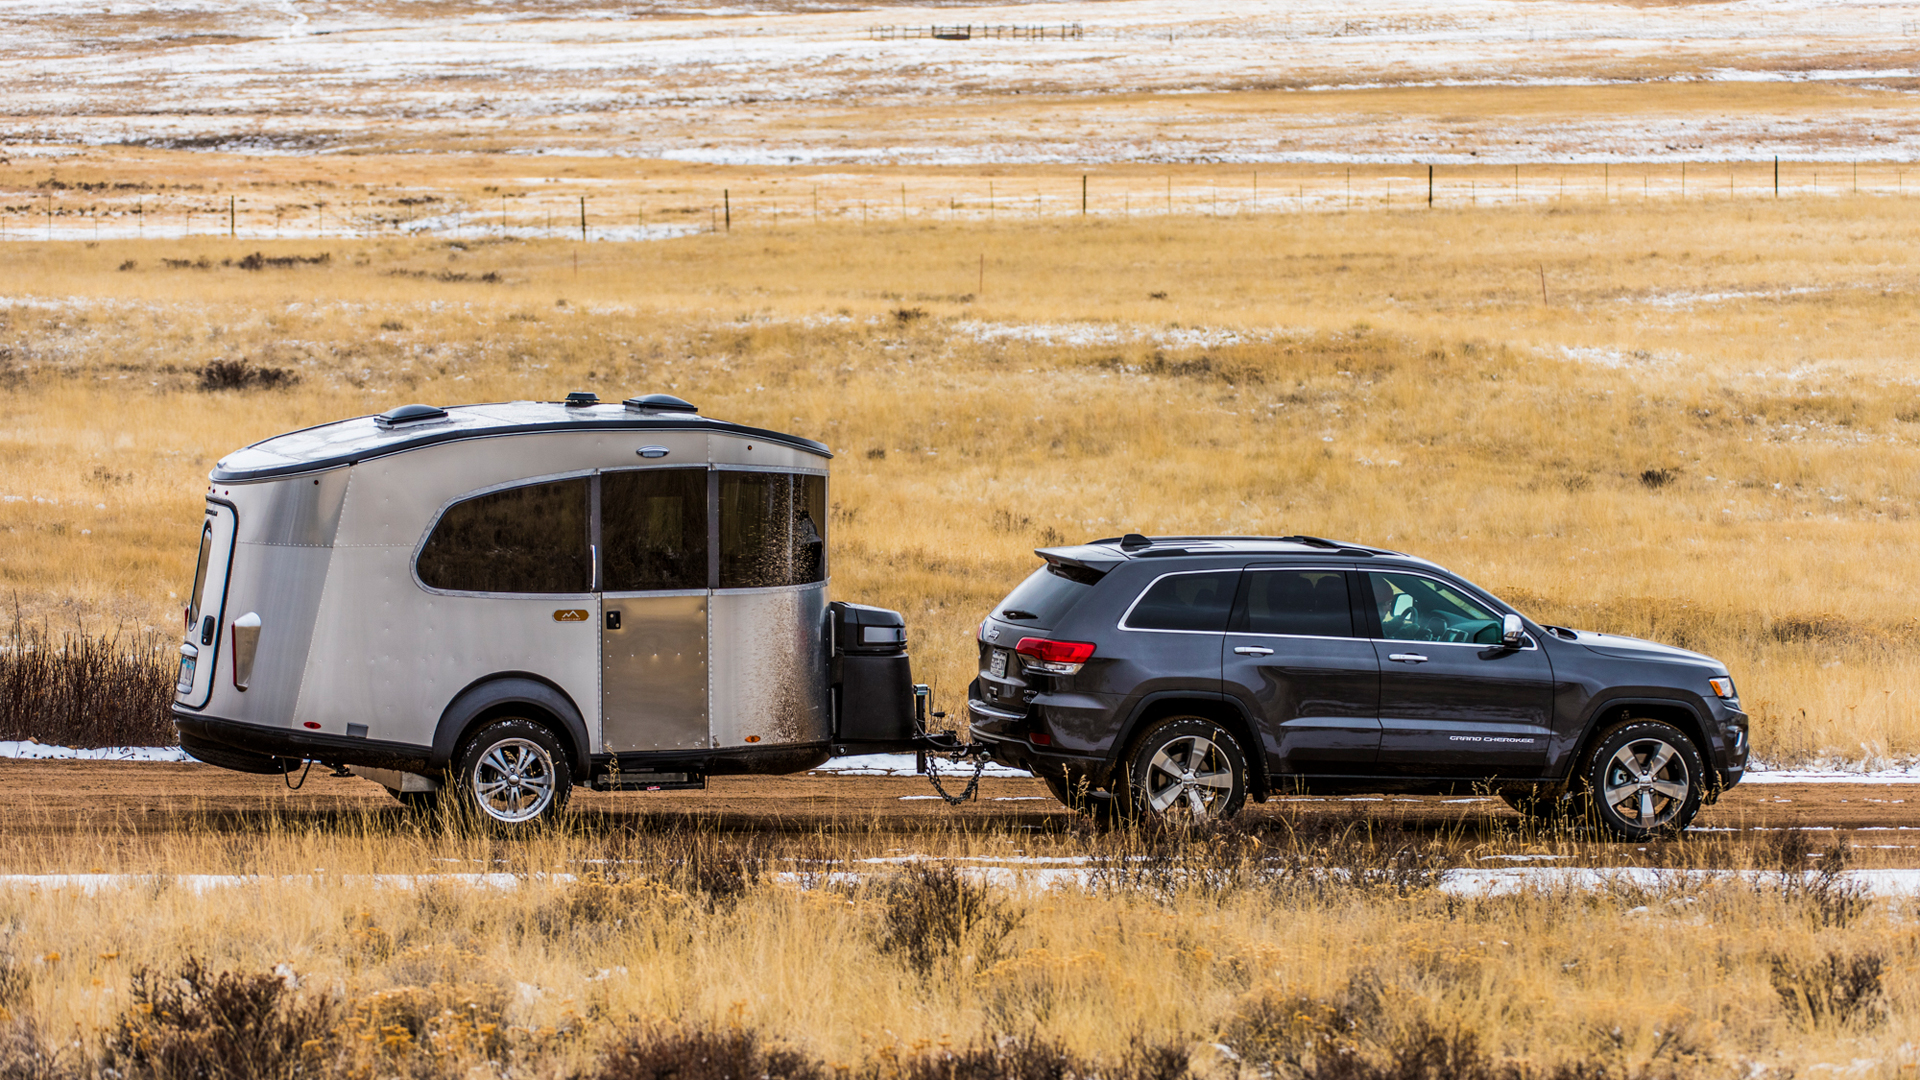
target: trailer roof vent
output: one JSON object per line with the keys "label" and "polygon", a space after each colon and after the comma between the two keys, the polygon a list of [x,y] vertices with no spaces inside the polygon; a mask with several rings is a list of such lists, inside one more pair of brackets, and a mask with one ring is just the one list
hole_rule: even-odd
{"label": "trailer roof vent", "polygon": [[629,411],[643,412],[698,413],[697,407],[691,403],[673,395],[663,394],[650,394],[645,396],[626,399],[625,406]]}
{"label": "trailer roof vent", "polygon": [[565,400],[565,406],[575,408],[596,405],[600,403],[596,394],[590,391],[573,391],[568,394]]}
{"label": "trailer roof vent", "polygon": [[445,409],[421,403],[413,403],[394,408],[375,417],[376,425],[382,429],[391,429],[402,426],[432,422],[447,419],[448,415]]}

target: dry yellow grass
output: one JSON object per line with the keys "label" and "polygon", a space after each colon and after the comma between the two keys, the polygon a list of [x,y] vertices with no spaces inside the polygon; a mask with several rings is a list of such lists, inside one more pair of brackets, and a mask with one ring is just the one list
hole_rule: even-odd
{"label": "dry yellow grass", "polygon": [[[1133,1042],[1180,1047],[1201,1077],[1297,1076],[1300,1065],[1350,1051],[1374,1058],[1421,1029],[1473,1032],[1491,1053],[1539,1068],[1580,1062],[1606,1076],[1751,1076],[1851,1064],[1859,1076],[1897,1077],[1914,1062],[1916,939],[1899,909],[1729,876],[1643,889],[1622,878],[1591,892],[1560,888],[1495,899],[1446,894],[1421,870],[1438,850],[1421,838],[1373,830],[1360,818],[1321,842],[1284,834],[1154,837],[869,831],[858,823],[771,849],[720,834],[606,835],[587,827],[504,843],[435,827],[400,831],[378,819],[266,819],[264,827],[229,835],[216,824],[145,858],[90,855],[114,837],[12,835],[8,859],[134,877],[0,885],[0,996],[11,1020],[67,1043],[69,1065],[94,1062],[126,1013],[134,972],[171,973],[189,956],[222,970],[297,978],[303,995],[338,1003],[334,1022],[310,1034],[347,1075],[463,1075],[509,1061],[520,1076],[574,1076],[636,1024],[748,1025],[843,1067],[1014,1034],[1058,1040],[1082,1056],[1114,1062]],[[912,881],[901,851],[960,860],[1030,855],[1043,870],[1093,875],[1049,889],[1038,879],[973,895],[975,920]],[[1760,854],[1706,839],[1687,846],[1691,865],[1763,870],[1804,859],[1800,848]],[[1828,983],[1829,961],[1874,970],[1851,994]]]}
{"label": "dry yellow grass", "polygon": [[[206,468],[226,449],[290,428],[417,399],[446,402],[671,390],[718,416],[811,434],[835,448],[835,592],[907,611],[922,674],[954,706],[969,676],[976,619],[1034,564],[1033,545],[1126,532],[1318,533],[1395,546],[1456,567],[1545,619],[1652,636],[1712,652],[1729,662],[1757,719],[1757,751],[1769,761],[1913,755],[1920,735],[1909,581],[1920,404],[1910,379],[1912,219],[1899,199],[1861,198],[1314,214],[744,228],[648,245],[422,241],[12,243],[0,251],[11,298],[0,316],[8,379],[0,447],[7,540],[0,575],[30,612],[67,608],[166,626],[191,554],[187,540]],[[201,393],[196,370],[233,357],[301,373],[293,391]],[[327,265],[253,271],[220,265],[252,251],[332,256]]]}

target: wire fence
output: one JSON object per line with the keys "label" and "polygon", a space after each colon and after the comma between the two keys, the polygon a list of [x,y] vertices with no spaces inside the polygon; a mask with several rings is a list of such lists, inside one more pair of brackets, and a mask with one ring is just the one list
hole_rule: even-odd
{"label": "wire fence", "polygon": [[[659,240],[699,233],[823,224],[1001,221],[1078,216],[1109,219],[1152,215],[1238,217],[1296,213],[1453,210],[1847,198],[1907,198],[1919,193],[1905,178],[1920,167],[1899,161],[1586,162],[1567,165],[1290,164],[1170,168],[1160,176],[1135,166],[1028,177],[943,175],[912,179],[840,174],[825,184],[804,174],[741,177],[748,191],[668,182],[598,185],[592,195],[527,190],[477,196],[456,190],[369,192],[320,198],[292,192],[282,199],[256,193],[214,196],[121,184],[112,190],[47,181],[28,191],[0,191],[0,241],[225,238],[247,240],[424,236],[442,239]],[[242,269],[272,268],[274,259],[234,262]]]}

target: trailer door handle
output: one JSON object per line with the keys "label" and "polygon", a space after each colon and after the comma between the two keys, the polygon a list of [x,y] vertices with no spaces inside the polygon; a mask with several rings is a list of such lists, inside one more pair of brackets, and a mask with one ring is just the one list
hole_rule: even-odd
{"label": "trailer door handle", "polygon": [[1428,661],[1428,657],[1424,655],[1411,653],[1395,653],[1388,656],[1389,660],[1393,661],[1413,664],[1424,663]]}
{"label": "trailer door handle", "polygon": [[1268,656],[1273,654],[1274,650],[1270,648],[1257,646],[1240,646],[1233,649],[1234,654],[1245,656]]}

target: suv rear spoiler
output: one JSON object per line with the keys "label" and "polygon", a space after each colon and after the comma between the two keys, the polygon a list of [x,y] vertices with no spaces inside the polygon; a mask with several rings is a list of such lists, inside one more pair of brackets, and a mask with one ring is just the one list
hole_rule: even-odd
{"label": "suv rear spoiler", "polygon": [[1088,572],[1097,578],[1128,561],[1127,557],[1108,547],[1097,545],[1078,545],[1066,547],[1035,549],[1035,553],[1051,565]]}

